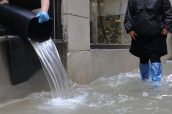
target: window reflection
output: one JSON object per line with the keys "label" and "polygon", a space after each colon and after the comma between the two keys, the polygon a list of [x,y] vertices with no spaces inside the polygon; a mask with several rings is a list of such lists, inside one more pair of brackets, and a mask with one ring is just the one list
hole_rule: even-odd
{"label": "window reflection", "polygon": [[91,28],[91,44],[129,44],[130,42],[130,38],[127,37],[129,37],[125,32],[123,24],[123,21],[127,3],[127,0],[91,0],[90,4],[91,14],[90,12],[91,18],[90,26]]}

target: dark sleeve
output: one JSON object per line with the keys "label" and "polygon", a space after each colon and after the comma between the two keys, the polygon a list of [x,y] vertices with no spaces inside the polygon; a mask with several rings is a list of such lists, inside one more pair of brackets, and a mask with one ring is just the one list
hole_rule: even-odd
{"label": "dark sleeve", "polygon": [[124,22],[124,26],[125,28],[127,33],[128,33],[133,30],[133,21],[132,16],[133,12],[131,0],[128,0],[128,4],[125,15]]}
{"label": "dark sleeve", "polygon": [[171,4],[169,0],[163,0],[163,5],[164,19],[164,27],[168,29],[169,29],[169,28],[172,23],[172,9]]}
{"label": "dark sleeve", "polygon": [[41,8],[41,0],[8,0],[9,2],[9,4],[14,5],[21,7],[25,9],[31,10],[39,8]]}

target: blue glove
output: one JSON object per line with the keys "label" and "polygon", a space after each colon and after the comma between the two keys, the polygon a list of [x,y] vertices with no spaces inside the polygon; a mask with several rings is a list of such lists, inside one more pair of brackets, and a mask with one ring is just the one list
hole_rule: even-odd
{"label": "blue glove", "polygon": [[38,22],[41,23],[43,23],[49,20],[49,16],[47,12],[40,11],[37,15],[38,19],[39,18]]}

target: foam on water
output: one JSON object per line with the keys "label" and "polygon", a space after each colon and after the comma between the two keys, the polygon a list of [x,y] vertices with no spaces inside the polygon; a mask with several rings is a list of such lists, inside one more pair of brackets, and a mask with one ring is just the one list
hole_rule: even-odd
{"label": "foam on water", "polygon": [[56,107],[60,108],[69,109],[74,109],[78,106],[84,104],[85,101],[87,97],[87,95],[81,95],[77,96],[73,98],[64,99],[62,98],[55,98],[50,100],[46,103],[44,105]]}
{"label": "foam on water", "polygon": [[[118,75],[107,77],[101,77],[91,83],[87,85],[82,85],[73,83],[72,87],[73,93],[70,98],[65,99],[58,97],[52,100],[49,94],[43,92],[41,93],[36,93],[29,96],[25,99],[21,100],[18,102],[13,102],[10,107],[10,103],[4,107],[0,107],[0,113],[7,114],[11,113],[4,113],[5,109],[8,108],[8,111],[14,114],[23,114],[24,108],[25,107],[30,106],[32,110],[32,114],[57,114],[55,113],[62,114],[106,114],[147,114],[171,114],[172,110],[171,108],[172,106],[171,99],[172,101],[172,87],[170,86],[172,82],[172,74],[168,74],[164,76],[162,80],[161,87],[157,88],[151,88],[151,81],[143,82],[140,78],[138,69],[134,71],[126,73],[121,73]],[[18,110],[12,110],[10,111],[11,107],[15,107],[14,109],[18,108]],[[24,114],[28,114],[31,112],[26,112]]]}

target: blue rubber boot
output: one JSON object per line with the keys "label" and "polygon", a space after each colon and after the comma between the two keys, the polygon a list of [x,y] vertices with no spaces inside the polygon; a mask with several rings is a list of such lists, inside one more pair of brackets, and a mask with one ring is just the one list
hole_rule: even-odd
{"label": "blue rubber boot", "polygon": [[139,65],[141,77],[142,80],[146,80],[149,79],[149,63],[145,64],[141,64]]}
{"label": "blue rubber boot", "polygon": [[162,75],[162,65],[163,64],[159,63],[155,62],[157,63],[152,63],[150,69],[150,74],[152,77],[152,86],[154,87],[158,87],[160,84],[161,79]]}

